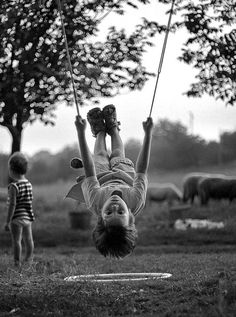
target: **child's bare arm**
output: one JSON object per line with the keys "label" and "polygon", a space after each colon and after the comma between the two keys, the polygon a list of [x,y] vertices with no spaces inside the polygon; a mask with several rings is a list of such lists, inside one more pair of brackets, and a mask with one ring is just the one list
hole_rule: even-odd
{"label": "child's bare arm", "polygon": [[15,210],[16,204],[16,188],[14,186],[10,185],[8,191],[9,200],[8,211],[7,218],[5,226],[5,230],[8,231],[10,230],[9,225]]}
{"label": "child's bare arm", "polygon": [[76,118],[75,125],[77,130],[79,142],[80,149],[82,161],[83,161],[83,165],[86,177],[94,176],[96,175],[94,163],[93,158],[89,149],[85,136],[86,124],[86,120],[81,117],[82,116],[77,116]]}
{"label": "child's bare arm", "polygon": [[143,123],[143,127],[145,134],[142,146],[137,160],[136,167],[136,172],[139,173],[147,173],[147,171],[149,163],[150,155],[151,143],[152,135],[153,121],[151,117],[148,117],[146,121],[144,122]]}

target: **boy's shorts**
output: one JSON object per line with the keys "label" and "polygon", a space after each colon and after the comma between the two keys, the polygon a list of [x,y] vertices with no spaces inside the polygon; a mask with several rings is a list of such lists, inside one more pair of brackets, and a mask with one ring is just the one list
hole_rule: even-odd
{"label": "boy's shorts", "polygon": [[13,219],[12,222],[14,224],[22,227],[26,227],[30,225],[31,223],[31,221],[26,219],[16,218],[17,219]]}
{"label": "boy's shorts", "polygon": [[[123,171],[123,172],[127,173],[129,178],[134,178],[135,176],[135,171],[133,162],[129,159],[128,158],[114,157],[109,162],[105,159],[103,163],[100,159],[100,162],[96,161],[94,162],[95,166],[96,174],[99,181],[103,176],[104,176],[113,172]],[[77,177],[77,183],[81,183],[85,178],[85,175],[80,175],[82,176]]]}
{"label": "boy's shorts", "polygon": [[135,172],[134,165],[132,161],[129,159],[128,158],[114,157],[109,162],[100,163],[102,162],[95,162],[96,173],[97,175],[102,174],[106,174],[106,172],[112,171],[116,172],[120,170],[125,172],[131,175],[133,174],[134,176]]}
{"label": "boy's shorts", "polygon": [[[99,162],[95,160],[96,177],[100,184],[104,184],[108,181],[113,180],[122,180],[124,184],[132,186],[134,178],[136,173],[135,171],[133,162],[129,158],[114,157],[109,161],[104,159],[104,162],[100,160]],[[84,197],[82,189],[82,184],[85,179],[85,175],[80,175],[82,176],[77,177],[77,184],[72,187],[66,197],[69,197],[79,201],[84,202]]]}

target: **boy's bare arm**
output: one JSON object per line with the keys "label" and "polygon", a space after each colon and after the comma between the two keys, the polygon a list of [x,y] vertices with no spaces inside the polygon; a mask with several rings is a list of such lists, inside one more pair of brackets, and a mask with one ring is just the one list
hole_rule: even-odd
{"label": "boy's bare arm", "polygon": [[150,117],[144,122],[143,123],[143,127],[145,134],[142,146],[139,154],[138,157],[136,165],[136,172],[139,173],[147,173],[147,171],[149,163],[151,146],[152,135],[153,121],[151,117]]}
{"label": "boy's bare arm", "polygon": [[14,213],[16,205],[16,189],[11,185],[9,188],[8,192],[9,200],[8,211],[7,218],[5,226],[5,230],[8,231],[10,230],[9,227],[10,222]]}
{"label": "boy's bare arm", "polygon": [[96,174],[93,158],[90,151],[85,137],[86,121],[86,120],[79,116],[77,116],[76,119],[75,123],[78,135],[80,149],[82,161],[83,161],[83,165],[86,177],[95,176]]}

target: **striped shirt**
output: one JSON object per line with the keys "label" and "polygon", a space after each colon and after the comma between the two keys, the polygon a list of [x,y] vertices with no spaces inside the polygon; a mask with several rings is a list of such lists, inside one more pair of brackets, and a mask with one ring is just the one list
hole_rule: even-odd
{"label": "striped shirt", "polygon": [[32,205],[33,196],[32,191],[32,186],[30,182],[26,179],[15,182],[13,182],[8,186],[14,186],[16,190],[17,194],[16,195],[16,205],[12,220],[17,218],[18,219],[23,219],[31,221],[34,221],[35,217],[34,216]]}

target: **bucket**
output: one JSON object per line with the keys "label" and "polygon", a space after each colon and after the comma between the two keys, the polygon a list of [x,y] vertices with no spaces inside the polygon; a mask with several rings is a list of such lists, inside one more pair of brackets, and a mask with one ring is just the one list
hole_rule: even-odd
{"label": "bucket", "polygon": [[90,228],[91,220],[91,213],[88,209],[84,208],[83,210],[75,211],[71,211],[69,212],[70,226],[73,229],[78,229],[85,230]]}
{"label": "bucket", "polygon": [[172,227],[173,227],[176,220],[186,218],[186,211],[188,211],[191,207],[191,205],[190,205],[184,204],[186,205],[182,205],[174,206],[169,208],[169,226]]}

